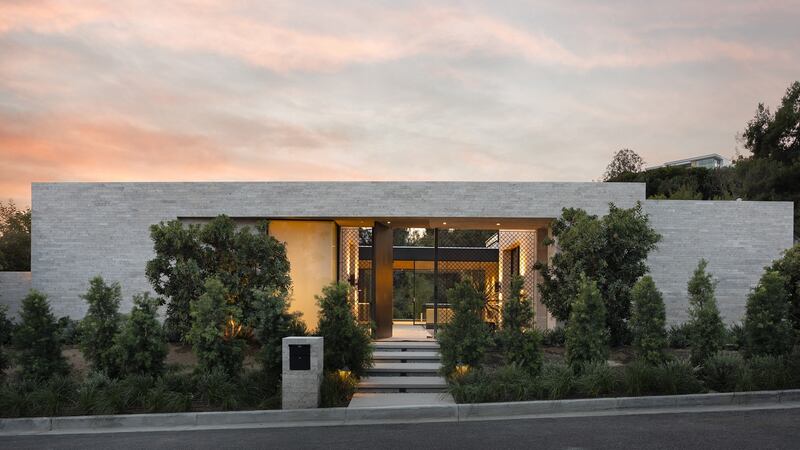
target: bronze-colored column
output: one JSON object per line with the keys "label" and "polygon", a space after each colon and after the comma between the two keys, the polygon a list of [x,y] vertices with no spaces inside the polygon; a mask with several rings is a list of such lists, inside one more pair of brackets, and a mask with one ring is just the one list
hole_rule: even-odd
{"label": "bronze-colored column", "polygon": [[383,224],[376,222],[373,228],[373,270],[375,283],[374,298],[376,333],[375,338],[388,338],[392,336],[393,307],[393,233],[392,228]]}

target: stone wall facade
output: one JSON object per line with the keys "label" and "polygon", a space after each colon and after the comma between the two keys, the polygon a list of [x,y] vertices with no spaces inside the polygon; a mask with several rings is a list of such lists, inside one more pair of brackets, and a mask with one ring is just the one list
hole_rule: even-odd
{"label": "stone wall facade", "polygon": [[196,220],[224,214],[237,218],[310,219],[389,217],[478,218],[556,218],[564,207],[585,208],[590,214],[606,214],[609,201],[626,208],[642,200],[655,228],[665,237],[649,261],[657,286],[664,292],[670,322],[685,319],[685,290],[687,278],[701,256],[709,259],[709,268],[720,280],[718,295],[727,321],[739,320],[747,293],[759,276],[762,268],[792,244],[792,203],[778,202],[645,201],[645,185],[640,183],[530,183],[462,182],[202,182],[194,183],[33,183],[32,188],[32,286],[48,295],[56,316],[83,317],[87,306],[80,296],[87,290],[89,278],[101,274],[108,282],[119,281],[123,290],[123,311],[129,310],[134,293],[152,290],[144,275],[145,263],[154,256],[148,226],[163,221],[175,219]]}
{"label": "stone wall facade", "polygon": [[793,244],[793,211],[791,202],[710,201],[663,200],[647,200],[644,204],[653,226],[662,236],[658,249],[649,256],[648,262],[654,281],[664,297],[668,322],[673,323],[686,321],[688,303],[687,284],[700,259],[705,258],[708,262],[707,271],[712,274],[718,282],[716,289],[717,301],[723,318],[727,323],[740,322],[744,315],[747,295],[756,284],[766,266]]}
{"label": "stone wall facade", "polygon": [[0,272],[0,303],[9,307],[8,311],[9,317],[17,315],[22,301],[32,287],[32,276],[31,272]]}

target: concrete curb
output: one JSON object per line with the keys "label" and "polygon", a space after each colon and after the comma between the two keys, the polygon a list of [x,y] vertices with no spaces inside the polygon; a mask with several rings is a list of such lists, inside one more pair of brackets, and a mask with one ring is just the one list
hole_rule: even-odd
{"label": "concrete curb", "polygon": [[248,411],[80,416],[0,419],[0,436],[9,435],[51,433],[59,434],[74,433],[150,431],[185,429],[204,429],[238,427],[283,427],[357,425],[389,423],[451,422],[601,414],[670,413],[695,409],[700,410],[757,407],[800,407],[800,389],[793,390],[636,397],[623,397],[496,403],[390,407],[338,408],[291,410],[268,410]]}

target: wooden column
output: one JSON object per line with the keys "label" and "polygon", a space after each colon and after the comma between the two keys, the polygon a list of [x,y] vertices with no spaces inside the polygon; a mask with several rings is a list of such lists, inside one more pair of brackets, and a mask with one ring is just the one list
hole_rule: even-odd
{"label": "wooden column", "polygon": [[376,222],[373,228],[373,256],[374,292],[374,304],[376,331],[376,339],[392,337],[393,306],[393,233],[392,228],[383,224]]}
{"label": "wooden column", "polygon": [[[541,294],[539,291],[538,284],[543,281],[541,276],[537,271],[535,279],[537,284],[535,291],[535,300],[534,304],[535,310],[535,320],[537,328],[544,330],[548,328],[548,320],[547,309],[541,301]],[[549,264],[548,251],[548,247],[545,243],[545,241],[548,237],[549,233],[547,228],[540,228],[536,230],[536,261],[545,264]]]}

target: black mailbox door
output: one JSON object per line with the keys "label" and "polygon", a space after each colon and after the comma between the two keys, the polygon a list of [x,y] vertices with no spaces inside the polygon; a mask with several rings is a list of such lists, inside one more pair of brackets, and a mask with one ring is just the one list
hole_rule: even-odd
{"label": "black mailbox door", "polygon": [[304,344],[289,344],[289,354],[290,370],[310,370],[310,345]]}

